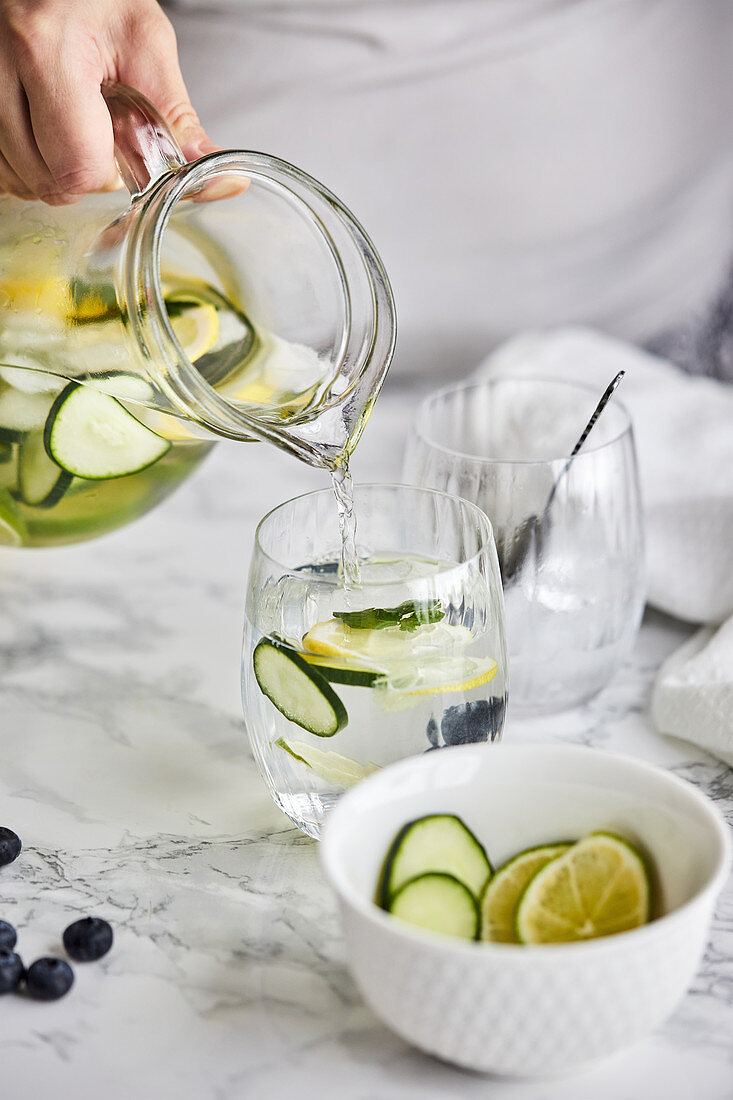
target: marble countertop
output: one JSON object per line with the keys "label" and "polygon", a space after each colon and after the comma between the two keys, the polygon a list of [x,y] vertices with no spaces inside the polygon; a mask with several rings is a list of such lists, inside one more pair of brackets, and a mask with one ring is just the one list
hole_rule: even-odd
{"label": "marble countertop", "polygon": [[[363,1002],[347,971],[334,901],[320,875],[316,843],[299,834],[271,803],[248,752],[239,699],[239,649],[249,551],[256,522],[269,507],[295,493],[324,485],[324,477],[261,445],[224,445],[168,503],[135,525],[103,540],[60,551],[0,552],[0,706],[2,733],[0,821],[20,833],[25,848],[18,862],[0,871],[0,916],[18,925],[24,958],[59,952],[62,929],[78,915],[104,916],[115,926],[116,948],[100,963],[77,966],[74,990],[61,1002],[43,1005],[13,996],[0,999],[0,1095],[3,1100],[29,1100],[54,1095],[89,1100],[229,1100],[318,1096],[322,1100],[449,1100],[478,1097],[517,1100],[690,1100],[730,1100],[733,1095],[733,888],[720,898],[705,959],[689,994],[663,1030],[594,1070],[559,1081],[504,1081],[461,1072],[422,1055],[383,1028]],[[656,667],[690,632],[682,625],[650,613],[631,660],[601,697],[576,712],[553,719],[507,722],[505,739],[558,739],[613,747],[670,768],[707,791],[733,819],[733,771],[700,751],[655,734],[646,712]],[[412,397],[386,391],[353,463],[357,478],[395,479]]]}

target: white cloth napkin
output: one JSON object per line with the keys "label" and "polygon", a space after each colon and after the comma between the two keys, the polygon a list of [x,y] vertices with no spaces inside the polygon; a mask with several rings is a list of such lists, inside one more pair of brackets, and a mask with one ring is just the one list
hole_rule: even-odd
{"label": "white cloth napkin", "polygon": [[617,396],[632,414],[645,514],[649,603],[686,621],[723,626],[698,632],[661,669],[653,696],[653,717],[660,731],[693,741],[733,764],[733,386],[709,378],[688,375],[669,363],[626,344],[587,329],[564,329],[516,337],[496,350],[478,370],[479,376],[534,375],[581,381],[597,387],[599,395],[620,369],[627,372]]}
{"label": "white cloth napkin", "polygon": [[693,741],[733,766],[733,616],[728,621],[716,630],[710,628],[699,631],[668,659],[659,673],[652,699],[652,716],[659,730]]}

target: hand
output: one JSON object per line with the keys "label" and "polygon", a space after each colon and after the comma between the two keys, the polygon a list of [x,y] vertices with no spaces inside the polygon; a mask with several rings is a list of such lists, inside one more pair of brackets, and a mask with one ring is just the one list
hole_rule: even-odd
{"label": "hand", "polygon": [[86,193],[120,186],[114,163],[112,125],[99,85],[105,80],[115,80],[137,89],[150,99],[167,120],[188,160],[217,149],[206,135],[190,103],[180,70],[174,30],[155,0],[0,0],[0,191],[57,205],[75,203]]}

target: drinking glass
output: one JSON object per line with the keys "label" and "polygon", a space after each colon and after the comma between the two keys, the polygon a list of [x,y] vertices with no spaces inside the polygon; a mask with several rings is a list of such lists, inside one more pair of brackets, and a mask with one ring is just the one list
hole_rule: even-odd
{"label": "drinking glass", "polygon": [[[566,471],[567,459],[600,395],[582,385],[558,380],[495,377],[489,380],[450,386],[427,397],[419,407],[408,443],[404,471],[406,481],[452,492],[478,504],[492,521],[504,585],[513,708],[522,714],[542,714],[566,709],[588,700],[606,685],[628,653],[638,628],[644,603],[643,531],[635,451],[630,416],[615,396],[600,417],[588,441]],[[544,512],[556,482],[555,497]]]}
{"label": "drinking glass", "polygon": [[402,485],[358,485],[355,494],[360,581],[344,585],[340,563],[342,543],[333,491],[316,491],[286,502],[267,514],[257,528],[247,595],[242,677],[245,718],[254,756],[276,804],[305,832],[317,838],[326,812],[345,789],[379,767],[403,757],[469,741],[495,742],[502,735],[507,691],[507,667],[501,582],[490,522],[476,505],[442,492]]}

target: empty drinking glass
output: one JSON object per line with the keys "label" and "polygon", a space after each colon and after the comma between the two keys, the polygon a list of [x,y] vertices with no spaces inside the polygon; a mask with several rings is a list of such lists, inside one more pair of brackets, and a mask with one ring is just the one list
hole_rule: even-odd
{"label": "empty drinking glass", "polygon": [[556,380],[496,378],[451,386],[428,396],[419,407],[407,449],[404,480],[454,493],[480,505],[493,524],[504,587],[513,707],[522,714],[555,712],[584,702],[606,685],[629,651],[638,628],[644,604],[643,532],[635,451],[630,416],[616,398],[607,406],[582,450],[566,470],[568,457],[600,395],[582,385]]}

